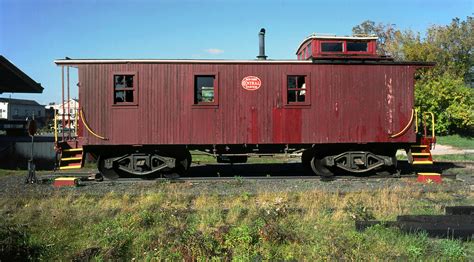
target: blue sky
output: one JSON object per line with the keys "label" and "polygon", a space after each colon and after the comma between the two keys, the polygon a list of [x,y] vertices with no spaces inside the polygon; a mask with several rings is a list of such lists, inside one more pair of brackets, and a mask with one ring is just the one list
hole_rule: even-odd
{"label": "blue sky", "polygon": [[474,0],[433,0],[371,1],[367,0],[309,1],[233,1],[203,0],[199,1],[99,0],[0,0],[0,53],[7,58],[45,88],[43,94],[3,94],[2,97],[8,97],[34,99],[41,103],[60,102],[61,92],[60,69],[52,61],[67,56],[73,58],[155,58],[254,59],[258,52],[258,30],[263,27],[267,29],[266,40],[266,52],[270,59],[295,59],[295,50],[303,38],[314,32],[350,35],[352,27],[368,19],[379,22],[396,24],[398,28],[424,32],[431,24],[446,25],[455,17],[465,18],[473,13]]}

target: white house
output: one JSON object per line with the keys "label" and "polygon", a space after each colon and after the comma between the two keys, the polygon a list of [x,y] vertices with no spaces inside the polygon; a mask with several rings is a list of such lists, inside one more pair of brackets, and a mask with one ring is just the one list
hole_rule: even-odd
{"label": "white house", "polygon": [[66,119],[69,116],[72,121],[76,118],[76,113],[78,113],[79,105],[78,101],[75,99],[70,99],[70,100],[64,103],[64,106],[62,103],[44,106],[48,109],[54,109],[58,117],[59,118],[60,118],[64,115]]}
{"label": "white house", "polygon": [[45,110],[44,106],[39,104],[35,101],[31,100],[18,99],[4,98],[0,98],[0,119],[11,120],[25,120],[32,117],[38,118],[40,119],[45,117]]}
{"label": "white house", "polygon": [[69,101],[65,101],[64,105],[62,103],[44,106],[47,108],[45,109],[54,110],[53,112],[52,119],[55,111],[56,114],[58,123],[58,126],[61,126],[63,116],[64,116],[65,122],[65,128],[69,128],[74,129],[73,125],[75,123],[79,108],[79,104],[77,100],[75,99],[70,99]]}

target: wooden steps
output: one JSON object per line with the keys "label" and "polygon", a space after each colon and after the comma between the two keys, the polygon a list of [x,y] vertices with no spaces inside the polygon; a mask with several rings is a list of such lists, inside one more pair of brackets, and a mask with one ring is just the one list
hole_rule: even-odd
{"label": "wooden steps", "polygon": [[431,165],[433,164],[433,160],[429,146],[425,144],[420,144],[422,145],[411,145],[409,154],[410,156],[411,164],[414,165]]}
{"label": "wooden steps", "polygon": [[79,169],[82,167],[83,155],[83,149],[81,148],[67,148],[69,149],[64,149],[61,151],[59,165],[59,170],[64,170]]}

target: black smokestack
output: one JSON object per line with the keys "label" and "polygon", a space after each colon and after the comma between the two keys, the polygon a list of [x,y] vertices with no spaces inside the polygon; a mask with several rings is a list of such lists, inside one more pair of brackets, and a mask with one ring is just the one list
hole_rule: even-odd
{"label": "black smokestack", "polygon": [[266,60],[267,56],[265,54],[265,30],[266,29],[262,28],[259,33],[259,55],[257,57],[258,60]]}

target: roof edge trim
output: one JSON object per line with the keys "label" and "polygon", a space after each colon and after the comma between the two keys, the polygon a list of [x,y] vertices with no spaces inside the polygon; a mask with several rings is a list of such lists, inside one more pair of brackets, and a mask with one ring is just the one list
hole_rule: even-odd
{"label": "roof edge trim", "polygon": [[211,63],[224,64],[228,64],[243,63],[241,64],[250,63],[260,64],[275,63],[296,63],[300,64],[311,63],[311,61],[301,60],[209,60],[175,59],[59,59],[54,61],[57,65],[66,65],[89,64],[101,64],[134,63],[185,63],[194,64],[192,63],[200,64]]}

